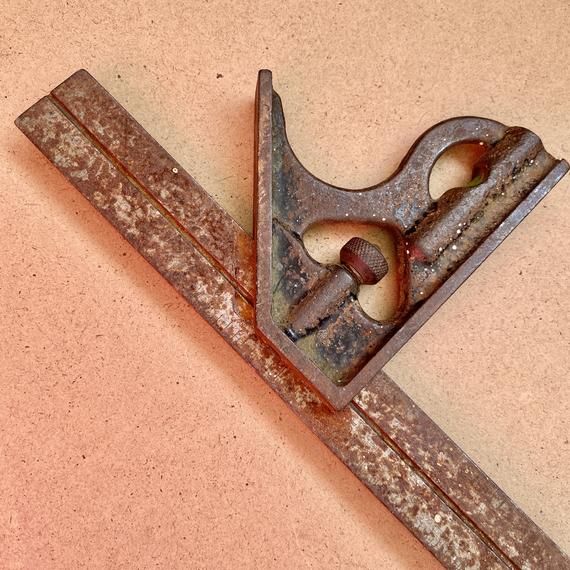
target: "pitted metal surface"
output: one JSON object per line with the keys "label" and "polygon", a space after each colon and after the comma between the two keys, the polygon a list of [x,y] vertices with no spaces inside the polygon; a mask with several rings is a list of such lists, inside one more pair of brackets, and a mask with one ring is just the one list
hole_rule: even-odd
{"label": "pitted metal surface", "polygon": [[[334,453],[447,568],[570,568],[568,558],[397,386],[385,373],[376,375],[355,401],[339,412],[333,412],[315,388],[260,336],[254,325],[253,287],[255,271],[252,240],[89,74],[80,71],[21,115],[16,123],[35,145],[150,264],[206,319]],[[313,282],[326,276],[326,268],[300,256],[291,269],[292,285]],[[526,212],[515,210],[473,256],[479,264],[509,232]],[[566,171],[560,163],[530,194],[536,203]],[[222,243],[208,229],[213,222],[225,228]],[[287,251],[291,243],[283,232],[280,251]],[[434,304],[449,280],[426,302]],[[469,272],[464,263],[458,271],[464,279]]]}
{"label": "pitted metal surface", "polygon": [[[401,347],[484,259],[477,251],[499,243],[505,223],[513,227],[531,210],[546,187],[550,188],[568,168],[566,163],[555,159],[545,151],[537,135],[521,127],[507,127],[493,120],[474,117],[462,117],[446,120],[427,131],[418,139],[393,175],[378,185],[360,190],[347,190],[330,185],[311,175],[298,160],[287,140],[283,110],[279,96],[273,91],[270,72],[261,72],[258,85],[257,113],[258,175],[257,202],[257,265],[258,269],[256,317],[259,329],[275,348],[308,378],[337,410],[347,405]],[[398,298],[396,314],[388,320],[379,321],[368,316],[358,302],[357,289],[339,281],[340,275],[334,266],[321,265],[311,258],[303,243],[303,234],[317,223],[344,221],[374,225],[388,231],[395,241],[396,263],[390,270],[398,276]],[[486,149],[470,185],[449,190],[438,200],[432,199],[429,190],[429,176],[436,161],[446,151],[459,143],[478,143]],[[328,275],[326,282],[337,279],[338,287],[323,288],[323,274]],[[439,291],[437,303],[426,304]]]}

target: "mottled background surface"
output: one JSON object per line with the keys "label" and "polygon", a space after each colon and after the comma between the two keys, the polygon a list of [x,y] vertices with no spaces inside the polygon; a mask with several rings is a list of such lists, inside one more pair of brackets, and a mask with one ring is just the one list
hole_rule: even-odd
{"label": "mottled background surface", "polygon": [[[475,114],[534,129],[554,155],[570,157],[568,2],[508,2],[493,4],[445,2],[344,2],[155,2],[151,3],[3,2],[0,32],[0,566],[4,568],[152,567],[369,568],[438,568],[438,564],[233,352],[66,182],[13,126],[15,117],[78,68],[87,68],[246,228],[251,229],[253,154],[253,101],[257,69],[270,67],[285,106],[291,143],[306,166],[318,176],[344,187],[366,187],[391,173],[416,137],[432,124],[452,115]],[[553,538],[570,551],[569,439],[570,293],[567,239],[570,231],[570,180],[566,178],[388,366],[388,371]],[[451,161],[438,172],[457,171]]]}

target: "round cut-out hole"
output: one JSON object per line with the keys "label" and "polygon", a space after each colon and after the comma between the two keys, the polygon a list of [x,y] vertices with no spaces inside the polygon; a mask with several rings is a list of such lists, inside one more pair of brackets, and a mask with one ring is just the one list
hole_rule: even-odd
{"label": "round cut-out hole", "polygon": [[457,145],[449,149],[437,160],[432,169],[429,181],[429,191],[431,196],[434,200],[438,200],[445,192],[453,188],[459,187],[468,186],[472,179],[472,172],[474,166],[487,150],[487,146],[479,143],[467,143]]}

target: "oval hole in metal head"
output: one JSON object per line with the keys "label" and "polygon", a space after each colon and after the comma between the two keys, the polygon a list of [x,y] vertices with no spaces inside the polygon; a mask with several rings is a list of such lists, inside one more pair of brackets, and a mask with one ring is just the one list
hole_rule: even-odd
{"label": "oval hole in metal head", "polygon": [[433,200],[437,200],[450,189],[459,187],[468,186],[473,179],[473,168],[475,165],[488,149],[487,145],[480,143],[464,143],[452,147],[442,154],[435,163],[432,169],[429,180],[429,191]]}

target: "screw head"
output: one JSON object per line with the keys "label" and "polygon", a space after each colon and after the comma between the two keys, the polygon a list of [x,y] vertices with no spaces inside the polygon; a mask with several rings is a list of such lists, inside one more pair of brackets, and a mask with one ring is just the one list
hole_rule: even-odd
{"label": "screw head", "polygon": [[340,252],[340,260],[343,265],[347,267],[358,280],[360,284],[373,285],[379,282],[388,272],[388,263],[378,247],[368,241],[358,237],[354,237],[347,242],[342,248]]}

